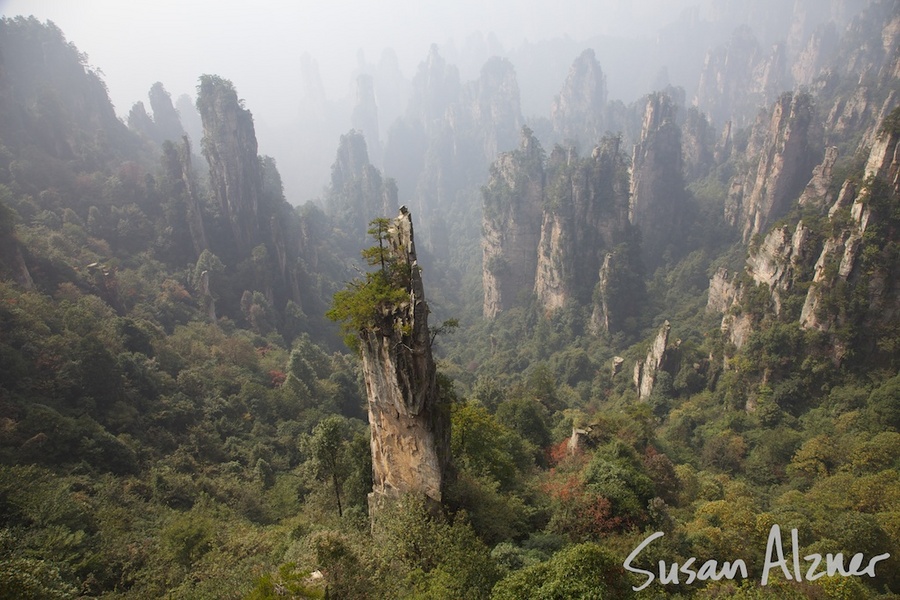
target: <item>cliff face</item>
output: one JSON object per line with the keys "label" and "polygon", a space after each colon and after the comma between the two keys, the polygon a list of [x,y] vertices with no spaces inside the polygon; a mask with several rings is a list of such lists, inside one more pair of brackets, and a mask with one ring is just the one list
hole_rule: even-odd
{"label": "cliff face", "polygon": [[703,177],[707,174],[714,163],[716,147],[716,133],[704,114],[694,107],[687,109],[686,117],[681,126],[681,150],[685,180],[694,181]]}
{"label": "cliff face", "polygon": [[447,110],[459,97],[462,89],[458,69],[454,66],[447,63],[440,55],[436,45],[432,45],[427,58],[418,68],[417,72],[412,81],[412,88],[410,100],[407,109],[407,116],[410,121],[423,123],[427,132],[431,132],[439,128]]}
{"label": "cliff face", "polygon": [[95,170],[123,160],[136,160],[140,151],[140,140],[118,119],[101,77],[87,64],[87,58],[65,39],[62,31],[52,23],[45,24],[32,17],[20,17],[0,19],[0,107],[0,136],[6,149],[16,158],[24,147],[70,163],[75,167]]}
{"label": "cliff face", "polygon": [[171,97],[160,82],[156,82],[151,88],[149,92],[150,105],[153,112],[153,118],[156,129],[158,135],[157,139],[160,143],[167,140],[176,141],[180,140],[185,134],[178,114],[173,105]]}
{"label": "cliff face", "polygon": [[514,147],[522,124],[519,89],[513,65],[507,60],[495,57],[487,61],[481,71],[479,79],[467,86],[464,103],[473,122],[472,130],[480,135],[485,163],[492,161],[499,152]]}
{"label": "cliff face", "polygon": [[537,298],[548,312],[560,308],[570,301],[588,304],[601,277],[602,265],[607,265],[607,282],[610,269],[608,254],[617,246],[629,241],[627,165],[619,149],[619,138],[604,139],[588,158],[579,159],[573,150],[555,149],[549,161],[540,239],[534,289]]}
{"label": "cliff face", "polygon": [[[846,180],[827,213],[829,222],[813,230],[800,220],[795,226],[787,225],[773,228],[749,254],[742,273],[732,276],[725,270],[718,271],[710,282],[708,308],[723,313],[722,330],[734,345],[740,348],[766,315],[797,321],[801,327],[825,332],[831,342],[831,357],[837,365],[851,352],[858,356],[877,356],[879,339],[897,326],[900,318],[900,263],[897,259],[896,236],[900,230],[895,208],[900,200],[900,130],[896,125],[900,112],[896,109],[882,127],[882,132],[870,152],[861,185],[853,179]],[[831,195],[832,168],[837,152],[831,147],[797,202],[824,212]]]}
{"label": "cliff face", "polygon": [[261,186],[261,176],[257,151],[257,141],[251,113],[243,107],[232,84],[216,76],[202,76],[197,103],[204,127],[203,150],[210,167],[210,182],[215,194],[222,215],[230,225],[236,247],[240,255],[245,255],[260,242],[259,205],[259,194]]}
{"label": "cliff face", "polygon": [[359,239],[365,238],[369,223],[373,217],[392,214],[398,209],[397,188],[392,180],[385,181],[376,167],[369,163],[366,140],[361,132],[354,130],[341,136],[335,160],[332,166],[331,183],[328,199],[328,212],[354,236]]}
{"label": "cliff face", "polygon": [[183,229],[185,222],[187,226],[187,232],[194,255],[194,259],[198,258],[204,250],[209,249],[209,244],[204,223],[201,199],[194,178],[192,163],[190,141],[185,135],[181,144],[177,146],[171,143],[163,145],[163,160],[166,173],[166,178],[172,187],[170,191],[171,196],[180,200],[177,213],[173,217],[170,227],[176,232]]}
{"label": "cliff face", "polygon": [[635,363],[633,379],[640,401],[648,398],[652,392],[657,373],[665,366],[670,328],[670,324],[667,320],[660,328],[644,360],[640,360]]}
{"label": "cliff face", "polygon": [[768,117],[760,116],[751,133],[746,152],[747,170],[738,173],[732,180],[725,208],[726,219],[740,229],[745,244],[754,235],[764,232],[776,220],[785,214],[809,181],[814,167],[821,159],[822,133],[816,117],[811,97],[803,92],[793,95],[786,93],[777,101]]}
{"label": "cliff face", "polygon": [[450,427],[447,407],[441,405],[436,382],[436,371],[431,352],[431,339],[427,322],[428,312],[420,270],[417,263],[411,218],[408,212],[402,209],[400,215],[394,219],[388,235],[391,257],[409,266],[408,301],[392,307],[379,316],[378,326],[361,331],[361,351],[368,403],[373,469],[373,490],[370,496],[370,507],[375,508],[385,501],[406,493],[422,494],[436,502],[441,502],[450,455],[449,442]]}
{"label": "cliff face", "polygon": [[489,182],[483,189],[483,219],[482,228],[484,316],[490,318],[515,305],[520,292],[533,290],[537,263],[537,250],[541,232],[544,182],[543,151],[539,143],[530,130],[524,128],[519,150],[500,155],[492,167]]}
{"label": "cliff face", "polygon": [[252,116],[243,106],[231,82],[215,76],[201,76],[197,105],[202,118],[204,133],[202,149],[209,165],[210,185],[217,201],[221,217],[230,236],[210,241],[213,250],[227,265],[246,266],[255,274],[246,291],[261,291],[275,310],[283,310],[289,300],[301,304],[298,258],[303,255],[299,218],[284,197],[282,180],[272,158],[257,156],[257,142]]}
{"label": "cliff face", "polygon": [[561,92],[555,97],[551,107],[551,121],[555,132],[561,139],[594,143],[601,138],[606,129],[604,116],[607,100],[607,91],[606,78],[597,60],[593,49],[586,49],[574,62],[570,68]]}
{"label": "cliff face", "polygon": [[633,153],[629,214],[630,223],[640,229],[645,263],[652,266],[657,263],[665,248],[679,232],[679,225],[686,200],[684,189],[683,162],[681,150],[681,132],[675,120],[677,107],[668,95],[656,93],[648,98],[644,114],[641,135]]}
{"label": "cliff face", "polygon": [[[896,208],[900,200],[900,132],[895,124],[880,136],[871,151],[865,169],[866,180],[857,193],[855,188],[848,180],[828,214],[836,230],[824,243],[815,265],[812,283],[805,300],[800,318],[801,327],[818,329],[830,333],[835,347],[833,359],[839,364],[851,344],[868,352],[874,351],[879,333],[896,327],[900,313],[900,263],[897,259],[896,237],[900,229]],[[900,117],[900,110],[895,110],[892,117]],[[846,297],[849,293],[854,296],[849,301]],[[848,340],[845,330],[853,336]]]}
{"label": "cliff face", "polygon": [[[417,213],[420,248],[428,251],[420,259],[448,256],[452,242],[465,245],[477,243],[478,219],[477,214],[478,190],[485,180],[489,166],[499,153],[514,150],[522,122],[519,91],[514,68],[508,60],[492,57],[482,67],[478,79],[461,85],[457,67],[447,64],[434,45],[413,79],[411,95],[405,118],[391,128],[385,150],[385,173],[400,182],[400,202],[411,207]],[[458,276],[448,270],[447,276]]]}
{"label": "cliff face", "polygon": [[373,78],[368,75],[359,75],[356,81],[356,99],[351,118],[351,125],[353,129],[361,132],[364,137],[371,161],[376,166],[380,167],[382,160],[382,153],[379,130],[378,108],[376,101]]}
{"label": "cliff face", "polygon": [[731,120],[738,128],[749,124],[758,107],[770,104],[783,89],[790,89],[790,84],[786,81],[785,52],[782,45],[776,45],[768,50],[762,48],[750,28],[743,25],[735,31],[728,43],[710,51],[706,55],[694,104],[710,116],[713,122],[720,124]]}

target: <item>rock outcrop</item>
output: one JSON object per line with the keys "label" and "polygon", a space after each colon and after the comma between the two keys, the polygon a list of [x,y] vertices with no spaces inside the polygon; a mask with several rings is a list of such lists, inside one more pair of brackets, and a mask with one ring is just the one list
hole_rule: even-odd
{"label": "rock outcrop", "polygon": [[646,400],[652,392],[657,373],[664,368],[667,354],[670,325],[666,320],[658,331],[644,360],[639,360],[635,363],[633,379],[640,400]]}
{"label": "rock outcrop", "polygon": [[[519,90],[514,67],[509,60],[494,57],[488,60],[482,68],[478,79],[466,85],[463,104],[472,119],[471,131],[476,132],[480,140],[485,163],[489,163],[502,151],[510,149],[515,146],[522,124]],[[456,127],[452,119],[456,116],[451,113],[451,127]]]}
{"label": "rock outcrop", "polygon": [[797,225],[792,235],[789,226],[777,227],[768,234],[759,248],[750,252],[746,265],[746,271],[757,285],[766,285],[771,295],[775,315],[780,313],[782,305],[782,296],[791,290],[797,281],[804,263],[808,261],[809,252],[808,243],[810,232],[801,220]]}
{"label": "rock outcrop", "polygon": [[543,150],[531,131],[525,127],[522,132],[521,143],[518,150],[500,155],[491,168],[491,175],[487,185],[483,188],[483,219],[482,228],[484,317],[491,318],[515,305],[521,292],[530,293],[534,288],[538,246],[541,233],[544,187]]}
{"label": "rock outcrop", "polygon": [[585,49],[574,62],[570,68],[565,82],[559,94],[555,97],[551,107],[551,120],[554,130],[560,139],[592,144],[599,140],[606,130],[604,114],[606,109],[607,93],[606,78],[597,60],[593,49]]}
{"label": "rock outcrop", "polygon": [[[284,309],[289,301],[301,304],[299,257],[304,254],[298,216],[284,198],[282,181],[273,158],[257,155],[258,147],[252,115],[244,106],[231,82],[216,76],[204,75],[200,80],[197,105],[202,118],[204,133],[202,149],[209,165],[210,185],[218,205],[218,212],[226,229],[216,242],[209,240],[215,253],[227,265],[252,264],[253,280],[247,282],[250,291],[261,291],[272,307],[279,311]],[[222,311],[226,313],[238,307],[221,306]]]}
{"label": "rock outcrop", "polygon": [[768,51],[762,48],[749,27],[742,26],[735,30],[728,43],[709,51],[706,55],[694,104],[710,116],[713,122],[719,125],[731,120],[738,128],[749,124],[759,107],[770,104],[782,90],[791,88],[786,80],[785,51],[782,45],[777,44]]}
{"label": "rock outcrop", "polygon": [[750,168],[732,178],[725,208],[726,219],[740,230],[745,244],[755,235],[765,232],[771,224],[787,212],[809,181],[814,167],[821,159],[822,133],[816,117],[812,98],[806,93],[785,93],[776,103],[767,118],[761,114],[751,133],[746,152],[746,162]]}
{"label": "rock outcrop", "polygon": [[718,270],[710,281],[707,310],[723,313],[721,329],[731,343],[738,349],[744,345],[761,315],[749,310],[745,303],[753,290],[763,285],[767,296],[764,307],[753,307],[776,315],[780,314],[785,300],[805,278],[814,249],[810,243],[811,233],[801,220],[794,228],[786,225],[772,229],[759,246],[749,251],[742,277],[738,274],[732,275],[724,268]]}
{"label": "rock outcrop", "polygon": [[620,138],[606,137],[590,156],[580,160],[573,149],[555,148],[548,162],[548,172],[534,289],[537,298],[548,312],[560,308],[571,300],[583,305],[590,303],[595,286],[602,277],[602,266],[605,262],[609,273],[608,255],[619,245],[629,241],[630,228],[627,216],[628,206],[628,181],[627,164],[619,148]]}
{"label": "rock outcrop", "polygon": [[216,197],[222,217],[229,223],[237,252],[245,257],[260,241],[260,225],[259,198],[262,181],[257,151],[258,147],[251,113],[243,107],[231,82],[215,76],[206,75],[201,78],[197,103],[204,127],[203,150],[210,167],[210,183]]}
{"label": "rock outcrop", "polygon": [[172,216],[171,226],[176,235],[182,230],[185,223],[195,259],[199,257],[203,251],[209,249],[209,244],[203,219],[202,202],[197,187],[193,172],[191,146],[189,139],[185,134],[181,144],[177,146],[171,143],[163,143],[163,159],[166,172],[166,179],[172,187],[169,191],[172,197],[180,200],[177,206],[178,212]]}
{"label": "rock outcrop", "polygon": [[681,149],[685,180],[694,181],[705,176],[713,166],[716,147],[716,132],[709,123],[707,117],[695,107],[687,108],[686,117],[680,127],[681,131]]}
{"label": "rock outcrop", "polygon": [[391,257],[408,268],[409,277],[406,288],[408,300],[387,308],[378,316],[376,325],[360,331],[360,346],[368,403],[373,470],[373,490],[370,496],[370,509],[374,511],[385,502],[407,493],[421,494],[437,503],[442,501],[450,456],[449,440],[450,428],[448,407],[441,402],[436,381],[436,370],[431,351],[431,337],[427,321],[429,311],[426,303],[420,269],[417,262],[411,216],[403,208],[388,230],[389,253]]}
{"label": "rock outcrop", "polygon": [[341,136],[336,158],[331,170],[331,185],[327,200],[327,210],[354,238],[365,239],[369,223],[373,218],[394,214],[398,208],[397,187],[392,179],[385,180],[377,168],[370,163],[367,148],[366,140],[361,132],[353,130]]}
{"label": "rock outcrop", "polygon": [[833,176],[833,169],[838,156],[838,147],[831,146],[826,149],[822,163],[815,167],[811,178],[798,201],[800,206],[812,206],[820,208],[832,206],[835,199],[831,187]]}
{"label": "rock outcrop", "polygon": [[370,75],[358,75],[356,83],[356,96],[355,103],[351,117],[351,127],[355,130],[360,132],[365,139],[366,146],[371,161],[376,167],[380,167],[382,163],[382,151],[379,132],[378,108],[375,95],[374,82]]}
{"label": "rock outcrop", "polygon": [[155,82],[148,93],[156,133],[156,140],[160,143],[167,141],[179,141],[185,134],[180,118],[172,102],[171,97],[160,82]]}
{"label": "rock outcrop", "polygon": [[645,109],[640,140],[634,147],[630,196],[629,221],[641,231],[643,254],[646,266],[652,267],[658,264],[665,248],[680,232],[679,224],[684,211],[686,199],[684,187],[683,160],[681,150],[681,132],[676,122],[676,105],[667,94],[656,93],[649,95]]}
{"label": "rock outcrop", "polygon": [[409,206],[417,215],[423,261],[450,254],[451,240],[458,244],[477,243],[478,222],[472,218],[477,213],[478,189],[485,181],[489,166],[499,153],[515,149],[522,122],[519,91],[514,68],[508,60],[494,57],[484,64],[476,80],[461,85],[457,68],[447,63],[439,54],[436,46],[432,46],[427,59],[420,65],[412,83],[412,91],[405,118],[391,128],[385,148],[385,173],[400,182],[400,202]]}
{"label": "rock outcrop", "polygon": [[[871,150],[865,169],[866,180],[854,197],[855,187],[848,181],[829,213],[832,223],[846,223],[825,241],[814,268],[812,284],[805,299],[800,318],[801,326],[831,333],[835,349],[833,359],[837,364],[843,360],[851,340],[838,333],[844,325],[850,325],[856,342],[864,346],[864,351],[872,351],[879,330],[888,331],[896,325],[900,311],[900,265],[897,260],[895,238],[900,228],[895,209],[900,199],[900,132],[894,124],[892,129],[884,131]],[[853,293],[855,300],[841,300],[842,295]],[[900,117],[900,110],[895,110],[891,117]]]}

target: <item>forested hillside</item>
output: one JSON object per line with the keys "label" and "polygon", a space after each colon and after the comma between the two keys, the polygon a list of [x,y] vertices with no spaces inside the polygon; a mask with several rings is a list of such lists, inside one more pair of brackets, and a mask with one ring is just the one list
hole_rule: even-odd
{"label": "forested hillside", "polygon": [[[900,594],[900,4],[884,0],[841,4],[847,20],[814,22],[798,1],[789,37],[767,53],[746,25],[708,52],[694,90],[663,84],[629,105],[609,97],[599,52],[577,53],[546,116],[523,116],[517,77],[529,68],[495,56],[469,82],[433,47],[410,82],[408,103],[380,142],[374,82],[361,77],[352,128],[339,138],[327,188],[315,202],[286,198],[279,169],[304,170],[259,154],[253,113],[226,74],[198,74],[195,107],[176,107],[161,83],[148,82],[150,111],[138,101],[124,121],[117,118],[101,76],[55,25],[24,17],[0,19],[0,598],[352,598],[892,598]],[[779,530],[787,559],[777,562],[771,546]],[[186,132],[191,118],[202,122],[202,137]],[[432,437],[402,437],[420,425]]]}

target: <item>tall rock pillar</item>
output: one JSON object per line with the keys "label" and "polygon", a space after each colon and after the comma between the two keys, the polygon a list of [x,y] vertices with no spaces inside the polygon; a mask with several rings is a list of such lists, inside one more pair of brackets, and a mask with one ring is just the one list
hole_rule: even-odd
{"label": "tall rock pillar", "polygon": [[416,257],[411,217],[404,207],[394,220],[388,231],[389,251],[393,259],[409,267],[408,300],[382,308],[374,326],[360,330],[360,344],[368,402],[373,468],[373,490],[370,496],[370,510],[405,493],[422,494],[437,503],[441,502],[450,453],[449,434],[449,411],[440,401],[427,318],[429,310],[425,300],[424,289]]}

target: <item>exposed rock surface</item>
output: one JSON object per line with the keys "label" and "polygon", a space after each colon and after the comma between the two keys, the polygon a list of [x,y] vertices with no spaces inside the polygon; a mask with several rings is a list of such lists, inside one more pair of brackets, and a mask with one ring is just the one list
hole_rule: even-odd
{"label": "exposed rock surface", "polygon": [[821,208],[832,205],[835,199],[830,189],[832,182],[834,165],[838,157],[838,151],[837,147],[831,146],[826,149],[823,161],[813,169],[812,177],[800,197],[798,203],[802,206],[815,206]]}
{"label": "exposed rock surface", "polygon": [[669,321],[665,321],[658,332],[645,359],[635,362],[633,381],[638,392],[639,400],[646,400],[651,394],[658,371],[664,367],[670,329]]}
{"label": "exposed rock surface", "polygon": [[681,150],[681,133],[676,121],[676,107],[669,95],[657,93],[649,95],[645,109],[640,140],[634,147],[630,196],[629,221],[641,231],[644,261],[650,268],[658,263],[665,247],[679,234],[679,224],[684,211],[686,196],[684,190],[683,162]]}
{"label": "exposed rock surface", "polygon": [[301,303],[298,259],[303,253],[297,214],[284,198],[282,181],[273,159],[257,155],[258,146],[251,113],[243,107],[231,82],[215,76],[204,75],[201,79],[197,104],[204,126],[203,151],[209,165],[210,185],[218,202],[220,216],[229,226],[232,240],[222,240],[212,249],[227,264],[236,265],[246,261],[253,265],[255,277],[251,284],[254,290],[263,292],[270,305],[280,311],[290,301]]}
{"label": "exposed rock surface", "polygon": [[714,155],[716,147],[715,132],[704,114],[694,107],[687,109],[685,120],[681,125],[681,149],[685,179],[690,182],[703,177],[707,174],[714,163]]}
{"label": "exposed rock surface", "polygon": [[785,52],[782,45],[775,45],[768,51],[763,49],[748,26],[742,26],[735,30],[729,42],[710,51],[706,55],[694,104],[710,116],[714,123],[719,124],[731,121],[739,127],[749,125],[759,106],[769,105],[782,90],[791,88],[786,81]]}
{"label": "exposed rock surface", "polygon": [[420,66],[412,82],[412,91],[405,118],[391,128],[385,148],[385,173],[399,181],[400,202],[411,207],[417,215],[420,246],[422,260],[450,254],[451,240],[456,244],[477,243],[477,217],[478,190],[486,178],[489,166],[499,153],[515,149],[522,122],[519,91],[514,67],[508,60],[495,57],[484,63],[477,80],[461,85],[458,70],[441,57],[433,45],[427,58]]}
{"label": "exposed rock surface", "polygon": [[331,188],[329,192],[327,210],[332,215],[354,235],[360,239],[365,238],[369,223],[373,218],[386,216],[395,213],[398,207],[397,188],[392,179],[384,180],[378,169],[369,162],[366,140],[361,132],[353,130],[341,136],[336,158],[331,170]]}
{"label": "exposed rock surface", "polygon": [[431,351],[431,338],[427,322],[428,312],[420,270],[417,262],[411,217],[404,209],[389,229],[390,252],[394,259],[409,265],[408,301],[391,307],[378,318],[378,326],[360,331],[361,351],[368,402],[373,470],[373,490],[370,496],[370,507],[377,509],[383,502],[407,493],[423,494],[437,503],[441,502],[450,458],[449,441],[450,428],[448,408],[441,403],[436,382],[436,370]]}
{"label": "exposed rock surface", "polygon": [[791,94],[785,93],[776,103],[767,118],[761,115],[751,133],[746,152],[747,170],[736,175],[731,182],[725,209],[726,219],[740,230],[745,244],[756,234],[765,232],[774,221],[785,214],[809,181],[814,167],[821,160],[822,132],[815,115],[812,98],[806,93]]}
{"label": "exposed rock surface", "polygon": [[149,92],[150,105],[153,112],[153,118],[158,142],[168,141],[179,141],[185,134],[179,116],[173,105],[171,97],[160,82],[156,82],[151,88]]}
{"label": "exposed rock surface", "polygon": [[604,115],[607,101],[607,93],[606,78],[597,60],[593,49],[585,49],[574,62],[570,68],[565,82],[561,91],[554,99],[551,109],[551,120],[554,130],[560,138],[591,143],[596,143],[606,131]]}
{"label": "exposed rock surface", "polygon": [[262,181],[257,152],[258,147],[251,113],[243,107],[232,84],[216,76],[203,76],[201,80],[197,104],[203,121],[204,132],[203,151],[210,165],[210,182],[215,194],[223,218],[229,223],[237,250],[241,255],[245,255],[260,242],[259,211],[259,195]]}
{"label": "exposed rock surface", "polygon": [[[191,147],[189,139],[185,134],[180,145],[164,144],[163,149],[163,158],[168,178],[173,184],[172,195],[181,198],[183,202],[183,214],[178,214],[175,218],[182,219],[186,222],[195,260],[205,250],[209,248],[203,217],[201,200],[193,173]],[[182,223],[172,223],[173,228],[180,227]]]}
{"label": "exposed rock surface", "polygon": [[777,227],[768,234],[759,248],[751,252],[747,260],[746,271],[752,278],[756,285],[766,285],[771,294],[775,314],[781,313],[782,295],[791,290],[809,253],[807,241],[811,231],[800,221],[792,235],[788,226]]}
{"label": "exposed rock surface", "polygon": [[530,292],[534,287],[538,245],[541,233],[544,182],[543,151],[530,130],[523,129],[520,148],[512,152],[501,154],[491,168],[491,175],[487,185],[483,188],[483,212],[482,241],[483,259],[484,317],[491,318],[514,305],[521,291]]}
{"label": "exposed rock surface", "polygon": [[811,261],[810,230],[800,221],[792,232],[788,225],[772,229],[760,245],[750,251],[743,271],[749,278],[743,279],[731,274],[724,268],[719,269],[710,281],[707,310],[723,313],[721,329],[736,348],[741,348],[752,332],[754,324],[754,316],[740,306],[753,287],[764,286],[769,296],[769,305],[764,308],[776,314],[780,314],[785,298],[803,278],[805,266]]}
{"label": "exposed rock surface", "polygon": [[[882,134],[872,149],[865,169],[866,181],[850,205],[849,198],[855,187],[847,184],[829,214],[832,221],[846,217],[846,210],[849,203],[849,218],[844,226],[825,241],[815,266],[813,280],[805,301],[800,318],[800,326],[835,333],[844,325],[852,322],[854,331],[862,332],[883,328],[896,321],[900,310],[900,289],[898,267],[893,243],[884,243],[897,233],[898,223],[892,213],[900,199],[900,133],[896,129]],[[865,303],[855,310],[834,302],[834,294],[843,283],[843,289],[854,289],[865,298]],[[835,346],[834,360],[838,364],[844,357],[847,340],[833,334]]]}
{"label": "exposed rock surface", "polygon": [[630,229],[627,217],[628,199],[628,182],[626,162],[619,149],[619,138],[607,137],[595,148],[590,157],[579,159],[573,149],[565,150],[557,146],[548,162],[548,181],[544,195],[544,210],[538,252],[534,291],[538,299],[547,311],[557,310],[571,300],[585,305],[590,302],[596,284],[602,276],[601,267],[608,260],[607,255],[618,245],[628,241]]}
{"label": "exposed rock surface", "polygon": [[[499,152],[513,148],[517,140],[522,123],[519,90],[514,67],[510,61],[495,57],[487,61],[481,70],[479,78],[465,86],[464,104],[473,122],[472,130],[480,135],[484,159],[487,164],[496,157]],[[451,128],[455,125],[451,120]]]}
{"label": "exposed rock surface", "polygon": [[382,153],[379,130],[378,108],[375,96],[374,83],[371,76],[362,74],[357,77],[356,86],[356,99],[351,118],[351,125],[354,130],[361,132],[364,138],[371,162],[377,167],[381,167],[382,159]]}

